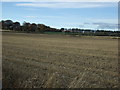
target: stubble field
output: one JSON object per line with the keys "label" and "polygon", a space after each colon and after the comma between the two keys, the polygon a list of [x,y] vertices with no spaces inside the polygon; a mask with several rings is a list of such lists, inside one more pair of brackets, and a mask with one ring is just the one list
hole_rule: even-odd
{"label": "stubble field", "polygon": [[61,35],[35,34],[17,33],[12,33],[4,32],[2,36],[2,61],[3,77],[2,75],[3,81],[3,88],[13,87],[14,88],[92,88],[101,88],[111,87],[113,88],[118,87],[118,41],[117,39],[113,39],[110,37],[100,37],[94,36],[96,37],[84,36],[79,37],[75,36]]}

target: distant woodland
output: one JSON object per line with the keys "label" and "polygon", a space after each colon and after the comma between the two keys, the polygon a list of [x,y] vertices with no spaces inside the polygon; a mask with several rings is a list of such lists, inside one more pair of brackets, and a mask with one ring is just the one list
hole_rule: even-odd
{"label": "distant woodland", "polygon": [[120,36],[120,31],[101,30],[96,30],[86,29],[72,28],[68,29],[66,28],[56,29],[58,28],[53,28],[49,26],[43,25],[45,24],[40,24],[25,22],[24,21],[22,25],[21,26],[20,22],[14,22],[11,20],[2,20],[1,22],[0,20],[0,25],[2,30],[5,31],[3,30],[15,31],[29,33],[39,33],[52,32],[50,33],[55,32],[59,32],[64,34],[75,35],[81,35],[96,36]]}

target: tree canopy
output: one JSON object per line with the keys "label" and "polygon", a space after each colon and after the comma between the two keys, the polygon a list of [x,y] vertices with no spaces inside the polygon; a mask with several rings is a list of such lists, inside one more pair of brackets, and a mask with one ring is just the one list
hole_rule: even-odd
{"label": "tree canopy", "polygon": [[65,34],[76,35],[87,35],[91,36],[89,35],[95,36],[93,35],[102,36],[120,36],[120,31],[113,31],[99,30],[82,29],[76,28],[72,28],[68,29],[64,28],[59,29],[50,27],[51,26],[47,26],[43,24],[39,24],[26,22],[24,21],[22,25],[18,22],[14,22],[11,20],[2,20],[1,22],[0,20],[0,25],[3,30],[6,30],[19,31],[30,33],[34,32],[37,33],[52,32],[62,32],[60,33],[64,32]]}

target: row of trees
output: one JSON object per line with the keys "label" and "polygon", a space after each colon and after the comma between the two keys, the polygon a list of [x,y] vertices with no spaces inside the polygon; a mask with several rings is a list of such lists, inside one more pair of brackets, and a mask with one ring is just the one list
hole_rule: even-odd
{"label": "row of trees", "polygon": [[73,28],[69,29],[61,28],[62,31],[65,31],[65,34],[77,35],[81,35],[94,36],[120,36],[120,31],[112,31],[108,30],[110,31],[102,30],[98,30],[84,29]]}
{"label": "row of trees", "polygon": [[63,28],[60,29],[52,28],[49,26],[47,26],[43,24],[38,24],[32,23],[32,24],[28,22],[24,22],[21,26],[19,22],[14,22],[11,20],[7,20],[3,21],[3,20],[0,22],[2,29],[8,30],[19,31],[30,33],[30,32],[34,32],[38,33],[41,32],[39,33],[50,32],[64,32],[65,34],[78,35],[90,35],[95,36],[93,35],[97,36],[95,35],[100,36],[119,36],[120,32],[120,31],[112,31],[98,30],[93,30],[83,29],[73,28],[69,29]]}
{"label": "row of trees", "polygon": [[7,20],[3,21],[3,19],[0,23],[2,25],[2,29],[7,30],[21,31],[28,32],[50,32],[48,31],[53,32],[60,32],[61,30],[54,28],[52,28],[43,24],[38,24],[32,23],[32,24],[28,22],[24,22],[21,26],[19,22],[14,22],[11,20]]}

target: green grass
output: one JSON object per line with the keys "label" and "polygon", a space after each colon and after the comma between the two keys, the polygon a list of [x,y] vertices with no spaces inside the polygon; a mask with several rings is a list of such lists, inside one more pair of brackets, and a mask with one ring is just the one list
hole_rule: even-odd
{"label": "green grass", "polygon": [[44,32],[44,34],[65,34],[62,32]]}
{"label": "green grass", "polygon": [[79,87],[87,88],[91,88],[89,87],[95,88],[118,87],[118,54],[118,41],[117,39],[113,39],[110,37],[89,36],[73,37],[69,35],[53,34],[38,34],[16,33],[10,33],[4,32],[3,35],[3,43],[2,51],[3,62],[2,60],[3,68],[3,87],[26,88],[42,88],[40,87],[47,88],[81,88]]}

